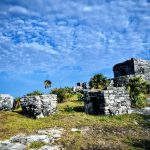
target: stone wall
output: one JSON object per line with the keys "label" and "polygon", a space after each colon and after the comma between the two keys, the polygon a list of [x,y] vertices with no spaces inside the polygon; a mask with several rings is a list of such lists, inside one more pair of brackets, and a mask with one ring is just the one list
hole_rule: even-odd
{"label": "stone wall", "polygon": [[129,79],[131,79],[136,77],[140,77],[149,82],[150,82],[150,74],[145,74],[141,75],[131,75],[125,76],[117,77],[113,79],[114,87],[121,87],[125,86],[129,83]]}
{"label": "stone wall", "polygon": [[113,68],[114,73],[114,77],[126,76],[131,75],[144,75],[146,76],[150,74],[150,65],[148,61],[140,59],[136,59],[132,58],[132,59],[126,61],[115,65]]}
{"label": "stone wall", "polygon": [[23,114],[25,114],[32,117],[39,118],[44,118],[42,117],[48,116],[56,112],[57,102],[57,95],[51,94],[47,95],[33,96],[26,96],[21,99],[21,103],[22,109]]}
{"label": "stone wall", "polygon": [[129,59],[131,60],[128,60],[124,62],[116,64],[113,68],[114,73],[114,77],[126,76],[127,75],[135,74],[134,67],[134,59]]}
{"label": "stone wall", "polygon": [[13,106],[13,97],[11,95],[7,94],[0,94],[0,110],[10,110],[8,111],[12,110]]}
{"label": "stone wall", "polygon": [[116,115],[128,113],[128,109],[129,110],[131,106],[131,102],[128,91],[124,88],[126,87],[108,87],[107,90],[99,91],[86,91],[85,94],[85,111],[87,114],[100,115]]}
{"label": "stone wall", "polygon": [[148,61],[140,59],[133,59],[134,63],[134,69],[135,75],[144,75],[145,73],[145,75],[150,73],[150,65]]}
{"label": "stone wall", "polygon": [[114,86],[117,87],[121,87],[126,85],[129,81],[129,79],[137,77],[141,77],[145,80],[149,82],[150,82],[150,65],[148,61],[140,59],[132,59],[134,58],[131,59],[126,61],[122,63],[117,64],[113,67],[114,75]]}

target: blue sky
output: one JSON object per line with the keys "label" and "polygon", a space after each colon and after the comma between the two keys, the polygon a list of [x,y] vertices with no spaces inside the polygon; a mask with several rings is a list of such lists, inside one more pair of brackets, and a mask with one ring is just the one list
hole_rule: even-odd
{"label": "blue sky", "polygon": [[138,58],[150,59],[150,0],[0,0],[0,93],[9,93],[15,96],[20,96],[25,94],[34,90],[39,90],[47,92],[44,88],[43,82],[46,78],[52,81],[52,87],[74,86],[77,81],[89,81],[90,77],[97,73],[102,73],[109,77],[113,77],[112,66],[117,63],[133,57]]}

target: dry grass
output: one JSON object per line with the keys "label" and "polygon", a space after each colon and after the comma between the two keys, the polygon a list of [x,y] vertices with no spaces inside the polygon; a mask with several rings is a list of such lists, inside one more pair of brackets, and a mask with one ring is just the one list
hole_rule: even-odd
{"label": "dry grass", "polygon": [[[105,116],[96,116],[88,115],[83,112],[83,102],[79,102],[75,98],[63,103],[58,105],[58,112],[51,116],[41,119],[36,120],[31,118],[28,118],[19,113],[21,111],[9,112],[0,112],[0,140],[7,139],[19,133],[25,133],[29,134],[34,132],[39,129],[43,129],[53,127],[63,127],[66,131],[61,139],[56,144],[62,144],[66,149],[71,150],[69,149],[80,150],[80,149],[84,150],[88,149],[88,150],[111,149],[142,149],[146,149],[150,148],[150,123],[147,122],[146,119],[150,118],[150,116],[144,116],[135,114],[118,116],[111,117]],[[70,130],[75,127],[78,128],[84,127],[88,127],[91,129],[87,133],[83,134],[79,132],[71,132]]]}

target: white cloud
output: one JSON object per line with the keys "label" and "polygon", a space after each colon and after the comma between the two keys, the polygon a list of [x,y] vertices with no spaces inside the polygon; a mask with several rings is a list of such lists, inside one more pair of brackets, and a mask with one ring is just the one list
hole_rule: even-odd
{"label": "white cloud", "polygon": [[[38,0],[34,1],[24,0],[20,1],[16,0],[12,6],[11,2],[10,5],[0,2],[0,6],[3,7],[1,13],[3,16],[0,26],[0,50],[1,54],[0,63],[0,71],[19,71],[21,72],[26,71],[33,72],[39,70],[50,72],[60,72],[64,67],[73,68],[80,67],[84,73],[95,72],[107,68],[111,68],[115,63],[120,62],[131,57],[136,57],[138,56],[150,47],[150,23],[149,16],[150,4],[143,0],[135,2],[134,0],[130,1],[122,1],[118,0],[109,2],[96,0],[88,2],[77,0],[66,0],[65,2],[61,0],[55,0],[57,1],[49,0],[44,1]],[[5,16],[2,12],[6,12]]]}

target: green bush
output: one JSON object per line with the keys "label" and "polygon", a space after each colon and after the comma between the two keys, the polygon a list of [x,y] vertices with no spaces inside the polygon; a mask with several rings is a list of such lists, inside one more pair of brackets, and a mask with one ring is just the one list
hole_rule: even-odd
{"label": "green bush", "polygon": [[72,88],[66,87],[64,88],[58,88],[52,89],[51,94],[56,94],[57,95],[57,99],[58,103],[64,102],[65,100],[73,96],[72,92]]}
{"label": "green bush", "polygon": [[43,95],[43,92],[39,91],[34,91],[25,95],[28,96],[34,96]]}
{"label": "green bush", "polygon": [[147,93],[147,89],[148,83],[146,81],[139,77],[135,77],[137,78],[130,79],[128,85],[127,83],[127,88],[130,94],[130,96],[132,100],[132,107],[141,108],[146,106],[146,102],[145,95],[143,95]]}
{"label": "green bush", "polygon": [[147,104],[147,100],[146,102],[145,95],[141,93],[133,97],[132,106],[138,108],[142,108],[146,106]]}
{"label": "green bush", "polygon": [[16,97],[18,98],[15,98],[13,105],[13,109],[17,109],[21,107],[20,101],[21,99],[21,97]]}
{"label": "green bush", "polygon": [[90,79],[89,86],[92,90],[92,88],[95,89],[100,89],[101,90],[108,86],[109,82],[106,77],[102,74],[97,74],[95,75]]}
{"label": "green bush", "polygon": [[83,101],[84,99],[84,95],[80,93],[78,93],[77,96],[78,101]]}
{"label": "green bush", "polygon": [[69,106],[68,104],[64,109],[64,111],[69,112],[73,112],[74,110],[74,108]]}
{"label": "green bush", "polygon": [[36,142],[32,142],[28,147],[27,150],[30,149],[35,149],[40,148],[45,145],[47,144],[45,142],[35,141]]}

